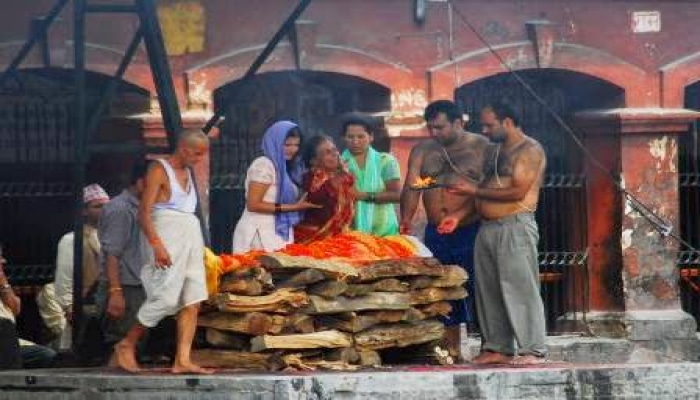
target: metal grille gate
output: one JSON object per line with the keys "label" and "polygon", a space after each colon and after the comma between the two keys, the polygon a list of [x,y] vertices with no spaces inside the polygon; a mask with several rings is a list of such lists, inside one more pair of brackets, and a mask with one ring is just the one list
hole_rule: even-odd
{"label": "metal grille gate", "polygon": [[[700,138],[698,121],[690,127],[689,132],[679,138],[678,162],[679,166],[679,196],[681,237],[695,248],[700,248],[700,221],[698,217],[700,213]],[[695,317],[696,321],[700,322],[700,252],[694,252],[684,248],[679,255],[678,264],[680,271],[680,279],[681,301],[684,309]],[[685,95],[685,107],[691,109],[700,110],[700,82],[687,87]]]}

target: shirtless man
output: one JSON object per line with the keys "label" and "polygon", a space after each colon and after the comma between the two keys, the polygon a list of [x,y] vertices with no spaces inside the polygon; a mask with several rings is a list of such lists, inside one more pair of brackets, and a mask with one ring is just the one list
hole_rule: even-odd
{"label": "shirtless man", "polygon": [[138,217],[141,227],[153,250],[154,256],[153,262],[144,266],[141,272],[142,283],[146,293],[146,299],[137,314],[137,323],[130,329],[125,338],[115,346],[115,356],[117,364],[126,371],[137,373],[140,369],[135,358],[136,345],[147,329],[154,327],[166,316],[177,314],[177,347],[175,360],[172,369],[172,373],[209,373],[213,372],[192,363],[190,353],[196,326],[199,303],[208,298],[204,267],[204,243],[199,222],[194,213],[197,203],[197,194],[193,184],[190,168],[203,159],[209,148],[208,138],[200,130],[187,130],[180,134],[175,152],[166,159],[160,159],[149,168],[140,204]]}
{"label": "shirtless man", "polygon": [[476,242],[475,252],[476,268],[476,304],[482,336],[482,353],[472,361],[480,364],[503,363],[526,365],[544,362],[547,352],[545,344],[545,321],[543,304],[540,295],[540,286],[537,256],[538,230],[534,215],[537,205],[546,163],[545,153],[537,141],[522,132],[518,115],[509,107],[502,104],[494,104],[482,109],[481,118],[484,133],[491,141],[501,144],[486,174],[486,180],[480,185],[462,182],[452,187],[449,191],[476,199],[476,204],[482,223]]}
{"label": "shirtless man", "polygon": [[465,268],[469,274],[468,288],[471,296],[466,299],[452,302],[452,313],[443,320],[447,326],[445,340],[451,355],[461,361],[461,343],[460,324],[474,321],[473,289],[474,285],[474,269],[473,247],[478,227],[474,200],[469,196],[449,193],[443,186],[423,191],[414,190],[411,186],[420,177],[432,177],[441,185],[453,185],[470,182],[480,183],[483,178],[483,164],[491,147],[489,141],[485,137],[464,131],[462,113],[452,101],[440,100],[429,104],[426,109],[424,115],[432,139],[419,144],[412,149],[409,160],[407,174],[401,197],[401,231],[405,234],[410,233],[412,221],[422,196],[423,204],[427,214],[428,224],[425,231],[425,244],[443,264],[457,264]]}

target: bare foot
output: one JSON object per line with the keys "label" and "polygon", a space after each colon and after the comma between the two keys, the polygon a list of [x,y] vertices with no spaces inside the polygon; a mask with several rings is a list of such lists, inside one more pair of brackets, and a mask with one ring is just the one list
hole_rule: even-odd
{"label": "bare foot", "polygon": [[171,372],[174,374],[212,374],[216,371],[214,369],[206,368],[193,364],[178,364],[172,366]]}
{"label": "bare foot", "polygon": [[112,351],[114,352],[111,354],[109,361],[108,359],[107,367],[112,368],[119,368],[119,365],[117,360],[116,351]]}
{"label": "bare foot", "polygon": [[523,366],[536,365],[545,364],[547,361],[545,357],[530,354],[514,358],[509,362],[510,365],[519,366]]}
{"label": "bare foot", "polygon": [[116,363],[116,366],[128,372],[135,373],[142,371],[136,360],[135,355],[135,348],[129,345],[122,342],[119,342],[114,348],[114,352],[113,357]]}
{"label": "bare foot", "polygon": [[474,364],[505,364],[510,362],[512,358],[507,355],[495,352],[485,351],[471,361]]}

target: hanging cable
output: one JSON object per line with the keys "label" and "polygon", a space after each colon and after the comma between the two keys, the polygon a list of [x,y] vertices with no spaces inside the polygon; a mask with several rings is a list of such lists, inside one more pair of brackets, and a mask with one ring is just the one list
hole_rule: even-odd
{"label": "hanging cable", "polygon": [[596,157],[586,147],[575,132],[563,119],[532,87],[517,71],[513,69],[474,26],[451,0],[447,2],[452,5],[452,9],[462,22],[488,50],[498,61],[501,65],[536,101],[572,139],[594,166],[604,172],[622,194],[631,207],[643,217],[664,237],[671,237],[691,251],[697,252],[697,249],[673,231],[673,226],[652,210],[624,187],[618,176],[611,171]]}

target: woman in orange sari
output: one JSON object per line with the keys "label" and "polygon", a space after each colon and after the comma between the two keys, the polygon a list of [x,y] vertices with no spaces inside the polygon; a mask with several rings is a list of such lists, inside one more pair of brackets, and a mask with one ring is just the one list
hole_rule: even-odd
{"label": "woman in orange sari", "polygon": [[354,204],[356,200],[357,194],[354,188],[355,179],[343,166],[340,159],[340,154],[331,138],[327,136],[315,136],[310,139],[303,150],[302,157],[308,169],[301,186],[306,193],[306,201],[323,207],[306,211],[300,223],[294,227],[294,235],[296,243],[304,244],[339,234],[350,229],[354,214]]}

